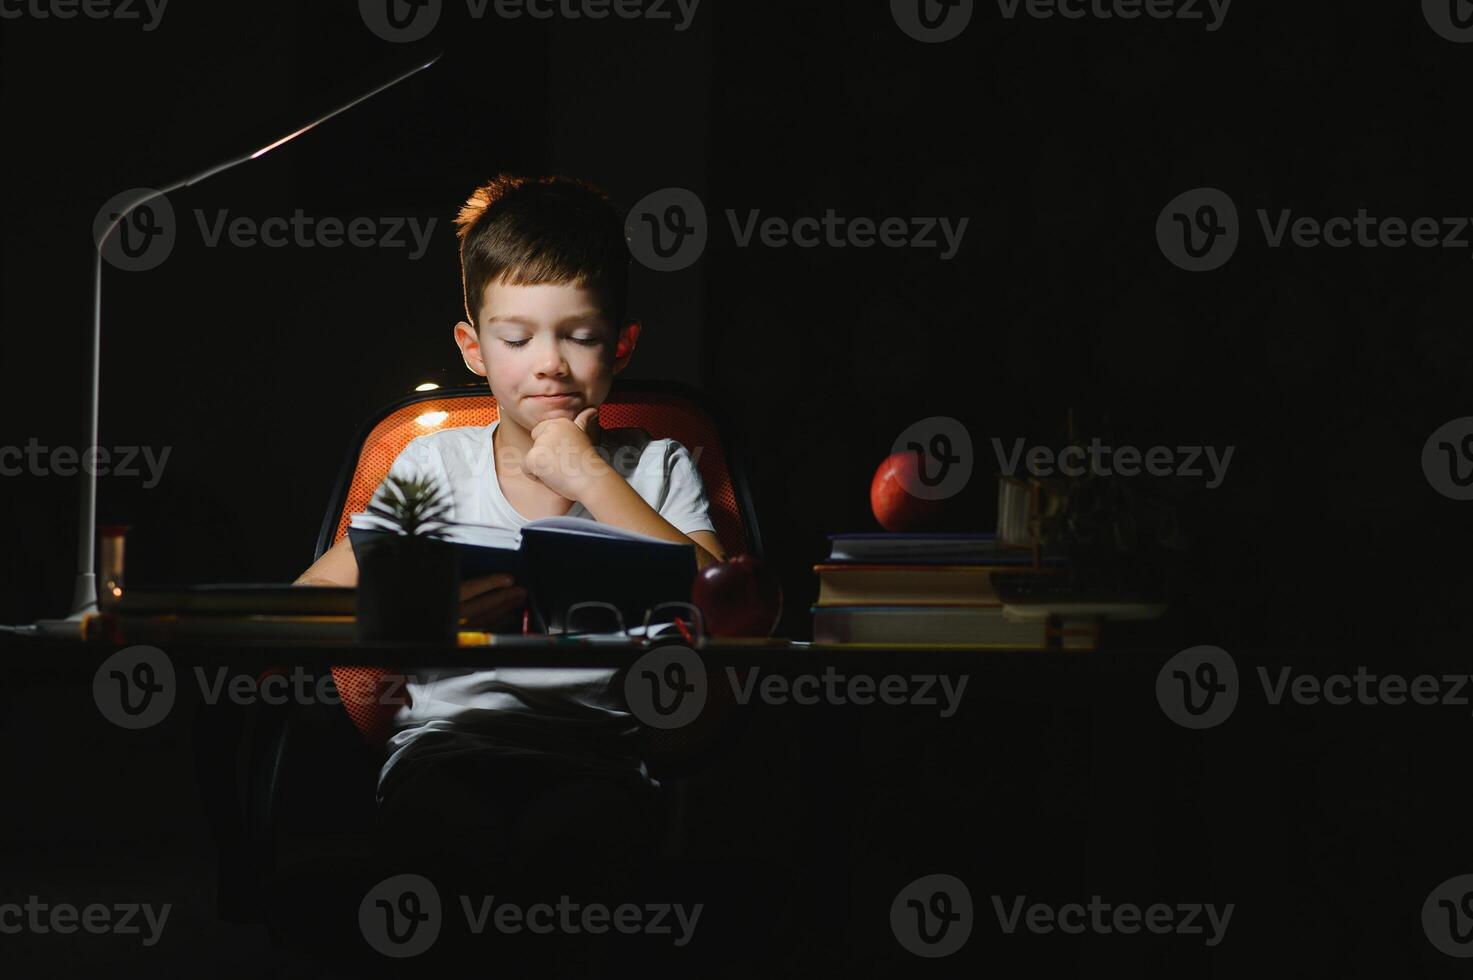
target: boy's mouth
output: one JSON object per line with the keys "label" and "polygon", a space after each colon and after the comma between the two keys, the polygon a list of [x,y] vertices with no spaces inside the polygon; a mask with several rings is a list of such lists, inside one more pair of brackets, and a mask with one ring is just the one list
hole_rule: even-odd
{"label": "boy's mouth", "polygon": [[540,403],[546,403],[555,404],[564,401],[570,401],[575,400],[578,396],[576,392],[564,392],[560,393],[533,395],[527,396],[530,400],[534,400]]}

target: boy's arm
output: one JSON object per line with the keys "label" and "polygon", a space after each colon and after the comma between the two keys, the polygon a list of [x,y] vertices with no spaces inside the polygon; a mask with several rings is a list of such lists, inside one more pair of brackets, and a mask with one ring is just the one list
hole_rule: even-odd
{"label": "boy's arm", "polygon": [[684,534],[646,502],[627,481],[596,452],[587,428],[597,426],[597,408],[587,408],[572,420],[562,418],[541,420],[532,430],[533,447],[524,455],[524,467],[529,475],[568,499],[582,503],[595,520],[661,539],[693,546],[698,570],[724,560],[726,555],[714,533],[702,529]]}
{"label": "boy's arm", "polygon": [[[524,589],[515,587],[510,576],[497,574],[466,579],[460,583],[459,600],[460,615],[467,629],[489,629],[495,631],[517,632],[526,593]],[[294,586],[330,586],[357,587],[358,569],[349,538],[345,536],[329,549],[305,572],[294,582]]]}
{"label": "boy's arm", "polygon": [[725,554],[716,536],[709,531],[699,530],[686,534],[678,530],[649,505],[621,475],[606,466],[589,478],[585,487],[579,495],[579,500],[597,521],[673,542],[690,544],[694,547],[698,570],[725,559]]}
{"label": "boy's arm", "polygon": [[304,586],[329,586],[356,587],[358,569],[349,538],[344,536],[312,564],[293,584]]}
{"label": "boy's arm", "polygon": [[698,530],[687,533],[687,537],[694,541],[698,547],[698,569],[706,566],[701,561],[699,551],[703,551],[717,562],[724,561],[727,556],[718,538],[712,531]]}
{"label": "boy's arm", "polygon": [[[332,586],[357,588],[358,567],[349,537],[345,535],[326,551],[304,572],[292,584],[302,586]],[[389,474],[405,478],[431,476],[445,485],[447,479],[436,453],[418,440],[411,440],[401,451],[390,467]],[[384,488],[382,482],[370,499],[370,504],[383,498]]]}

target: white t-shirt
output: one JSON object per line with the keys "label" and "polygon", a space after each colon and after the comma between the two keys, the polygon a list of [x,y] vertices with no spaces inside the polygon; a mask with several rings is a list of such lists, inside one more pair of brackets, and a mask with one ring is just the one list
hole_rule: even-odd
{"label": "white t-shirt", "polygon": [[[408,704],[397,709],[389,756],[379,775],[379,799],[392,770],[399,775],[431,758],[469,751],[509,755],[562,757],[584,767],[621,773],[652,782],[629,739],[638,731],[620,692],[613,689],[614,669],[489,668],[408,671],[405,688]],[[452,520],[515,529],[531,523],[507,501],[495,473],[493,434],[498,422],[489,426],[450,428],[411,440],[389,470],[395,476],[433,475],[450,491]],[[603,429],[598,451],[649,505],[681,532],[714,531],[703,484],[690,452],[674,439],[652,439],[642,428]],[[575,503],[566,516],[593,518],[581,503]]]}

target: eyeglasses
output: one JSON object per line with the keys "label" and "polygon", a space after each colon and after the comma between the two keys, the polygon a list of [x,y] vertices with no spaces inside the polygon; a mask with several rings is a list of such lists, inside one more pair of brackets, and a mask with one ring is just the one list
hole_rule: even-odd
{"label": "eyeglasses", "polygon": [[688,602],[674,601],[661,602],[647,609],[641,626],[631,630],[626,626],[621,610],[610,603],[599,601],[582,601],[569,606],[563,621],[566,625],[559,635],[575,636],[596,642],[603,640],[615,643],[626,644],[632,641],[644,645],[653,645],[656,641],[679,637],[693,648],[703,646],[706,641],[704,619],[699,608]]}

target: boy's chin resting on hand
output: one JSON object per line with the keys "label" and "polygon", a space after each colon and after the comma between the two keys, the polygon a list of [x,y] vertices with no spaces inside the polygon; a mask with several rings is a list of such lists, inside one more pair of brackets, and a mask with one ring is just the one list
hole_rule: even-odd
{"label": "boy's chin resting on hand", "polygon": [[529,433],[534,443],[524,456],[523,467],[529,477],[571,501],[584,502],[602,482],[621,478],[596,450],[595,443],[598,436],[598,409],[591,407],[582,411],[575,419],[559,418],[544,419],[533,427]]}

